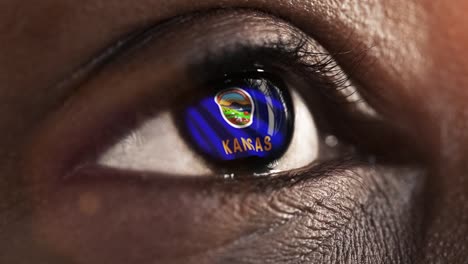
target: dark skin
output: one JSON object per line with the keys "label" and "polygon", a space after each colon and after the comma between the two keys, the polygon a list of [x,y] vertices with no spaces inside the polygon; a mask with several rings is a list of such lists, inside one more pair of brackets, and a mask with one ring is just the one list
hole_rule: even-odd
{"label": "dark skin", "polygon": [[[41,1],[32,3],[4,0],[0,5],[0,136],[0,237],[0,263],[345,263],[465,263],[468,256],[468,218],[466,164],[468,140],[466,111],[468,68],[466,1],[316,1],[312,0],[284,1],[178,1]],[[153,173],[145,181],[128,173],[100,172],[66,181],[60,180],[68,173],[70,152],[76,153],[92,147],[106,137],[105,131],[119,118],[115,105],[130,113],[136,111],[132,106],[148,103],[141,98],[159,98],[157,109],[164,109],[172,104],[160,87],[176,87],[191,81],[181,66],[187,65],[195,42],[216,44],[218,39],[227,40],[236,32],[239,39],[254,39],[276,25],[279,17],[317,42],[331,53],[348,51],[335,59],[361,87],[361,93],[403,140],[404,162],[390,159],[372,164],[355,162],[323,165],[319,168],[301,170],[289,181],[268,178],[260,180],[221,181],[212,177],[186,178]],[[94,60],[108,47],[132,33],[173,17],[217,8],[247,8],[252,10],[230,11],[206,18],[202,15],[192,23],[165,26],[167,32],[150,41],[149,45],[122,59],[101,65],[101,59]],[[386,152],[392,144],[377,147],[380,153]],[[355,58],[361,56],[364,49],[366,53],[356,67]],[[357,143],[376,147],[375,141]]]}

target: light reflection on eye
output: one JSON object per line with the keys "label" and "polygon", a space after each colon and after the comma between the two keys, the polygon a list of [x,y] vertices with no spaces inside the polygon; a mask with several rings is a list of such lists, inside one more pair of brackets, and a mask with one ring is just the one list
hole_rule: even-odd
{"label": "light reflection on eye", "polygon": [[296,169],[306,166],[315,160],[318,154],[318,134],[311,113],[303,100],[297,92],[272,82],[266,78],[226,79],[212,92],[191,102],[178,114],[183,124],[178,124],[170,113],[161,113],[138,128],[125,138],[113,146],[100,157],[99,164],[113,168],[164,173],[174,175],[202,175],[213,174],[232,175],[237,173],[250,174],[257,174]]}

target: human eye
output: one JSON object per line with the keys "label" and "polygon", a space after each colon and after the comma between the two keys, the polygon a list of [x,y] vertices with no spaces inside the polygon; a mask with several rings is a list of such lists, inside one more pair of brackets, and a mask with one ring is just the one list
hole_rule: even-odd
{"label": "human eye", "polygon": [[[236,177],[285,174],[304,169],[310,169],[330,161],[363,158],[363,154],[376,156],[376,152],[367,150],[365,145],[376,145],[368,142],[357,145],[356,138],[372,131],[380,121],[379,115],[364,100],[356,87],[331,54],[311,38],[283,21],[267,17],[247,16],[240,26],[232,16],[227,16],[225,24],[230,26],[228,32],[212,27],[202,36],[189,35],[186,28],[195,27],[217,17],[216,13],[203,19],[197,16],[172,21],[134,37],[135,42],[115,64],[123,66],[119,77],[111,76],[105,71],[89,87],[99,83],[101,93],[86,88],[83,97],[101,102],[90,105],[88,115],[88,128],[94,134],[88,142],[84,136],[69,164],[81,172],[91,170],[132,172],[142,175],[162,174],[168,176],[208,176]],[[180,35],[170,34],[168,28],[182,28]],[[171,43],[182,41],[171,47],[164,46],[165,41]],[[165,50],[174,57],[163,56],[160,50]],[[241,31],[247,25],[253,28],[247,32]],[[138,83],[142,75],[147,83]],[[198,49],[191,49],[195,42]],[[73,133],[80,130],[79,124]],[[148,54],[138,56],[139,52]]]}

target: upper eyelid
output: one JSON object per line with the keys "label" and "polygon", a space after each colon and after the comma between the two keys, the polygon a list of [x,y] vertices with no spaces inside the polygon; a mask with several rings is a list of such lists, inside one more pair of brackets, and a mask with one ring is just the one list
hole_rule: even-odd
{"label": "upper eyelid", "polygon": [[[173,26],[196,18],[219,12],[233,13],[234,12],[252,12],[256,15],[259,15],[260,19],[265,19],[265,17],[269,17],[273,19],[279,19],[261,11],[242,8],[236,8],[228,11],[220,10],[210,10],[206,12],[197,12],[168,19],[160,23],[135,30],[124,35],[116,41],[94,55],[86,62],[71,72],[71,73],[54,85],[56,90],[66,90],[66,93],[60,101],[65,102],[76,93],[76,90],[94,74],[107,65],[112,64],[127,57],[131,57],[131,53],[140,47],[154,40],[158,34],[167,33],[167,27]],[[278,20],[277,26],[281,25],[284,29],[292,27],[289,24],[287,28],[284,20],[281,24]]]}

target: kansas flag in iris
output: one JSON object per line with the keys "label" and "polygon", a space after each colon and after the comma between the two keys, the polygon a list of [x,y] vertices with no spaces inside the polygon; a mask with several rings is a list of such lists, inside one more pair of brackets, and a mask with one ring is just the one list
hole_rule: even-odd
{"label": "kansas flag in iris", "polygon": [[184,113],[184,119],[188,134],[193,144],[202,152],[214,160],[225,161],[255,157],[269,159],[275,159],[284,152],[290,141],[293,120],[289,97],[277,87],[265,79],[251,79],[236,85],[228,86],[215,94],[205,97],[189,106]]}
{"label": "kansas flag in iris", "polygon": [[252,123],[252,116],[254,112],[255,105],[249,93],[239,88],[230,88],[222,91],[215,96],[215,101],[218,105],[220,109],[222,115],[227,123],[236,128],[244,128],[250,126]]}

